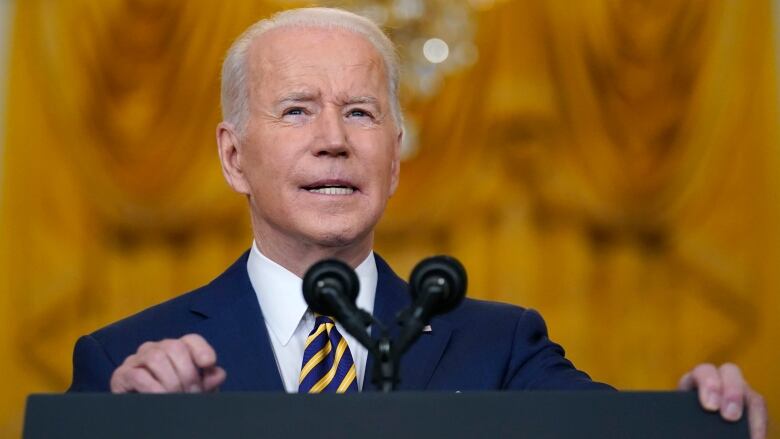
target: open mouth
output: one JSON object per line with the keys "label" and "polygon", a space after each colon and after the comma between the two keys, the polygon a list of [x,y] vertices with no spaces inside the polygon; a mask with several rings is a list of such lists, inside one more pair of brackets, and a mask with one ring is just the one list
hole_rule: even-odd
{"label": "open mouth", "polygon": [[345,182],[336,182],[330,183],[316,183],[302,188],[311,193],[315,193],[325,195],[352,195],[357,189],[357,188]]}

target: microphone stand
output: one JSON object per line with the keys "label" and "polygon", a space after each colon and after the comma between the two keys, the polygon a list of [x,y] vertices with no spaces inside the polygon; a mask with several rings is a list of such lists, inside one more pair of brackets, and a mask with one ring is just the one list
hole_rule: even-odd
{"label": "microphone stand", "polygon": [[[356,308],[357,313],[346,319],[349,323],[341,322],[345,329],[370,352],[374,359],[372,383],[384,393],[393,392],[399,380],[398,375],[398,365],[403,351],[398,349],[390,337],[388,329],[376,318],[364,310]],[[369,335],[365,328],[373,324],[380,336],[375,340]]]}
{"label": "microphone stand", "polygon": [[[426,322],[430,319],[429,311],[434,300],[434,294],[425,294],[414,304],[399,314],[398,322],[403,328],[398,338],[394,341],[390,338],[388,329],[378,320],[364,310],[358,309],[361,318],[367,327],[372,324],[381,332],[379,336],[375,341],[364,331],[360,334],[349,332],[359,340],[369,351],[374,358],[372,383],[377,386],[381,392],[386,393],[394,391],[399,381],[398,377],[400,358],[421,335]],[[440,284],[427,285],[431,293],[440,293],[442,288]]]}
{"label": "microphone stand", "polygon": [[394,342],[390,337],[387,328],[370,314],[363,312],[380,331],[380,335],[376,341],[372,340],[370,345],[363,343],[374,357],[373,383],[384,393],[388,393],[394,391],[399,381],[398,375],[400,358],[421,335],[424,327],[424,322],[428,320],[421,311],[425,306],[415,306],[406,310],[400,314],[398,320],[403,329],[398,338]]}
{"label": "microphone stand", "polygon": [[374,358],[372,383],[376,386],[384,393],[388,393],[394,391],[398,381],[398,367],[400,355],[394,347],[394,343],[390,337],[388,329],[377,319],[363,310],[359,310],[361,317],[365,320],[367,324],[373,324],[376,329],[380,331],[379,337],[375,340],[369,337],[367,343],[365,338],[357,337],[369,351]]}
{"label": "microphone stand", "polygon": [[383,335],[377,342],[375,348],[376,348],[374,368],[374,383],[384,393],[393,392],[398,381],[398,363],[399,357],[394,354],[393,345],[392,341],[387,335]]}

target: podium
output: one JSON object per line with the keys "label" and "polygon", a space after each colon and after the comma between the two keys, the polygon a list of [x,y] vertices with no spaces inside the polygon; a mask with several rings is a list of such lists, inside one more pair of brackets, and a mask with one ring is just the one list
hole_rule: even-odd
{"label": "podium", "polygon": [[456,393],[430,392],[364,393],[344,395],[305,395],[266,393],[171,394],[165,395],[132,394],[124,395],[99,394],[31,395],[27,401],[23,437],[27,439],[80,438],[326,438],[334,437],[389,438],[626,438],[672,438],[747,439],[749,435],[745,416],[737,423],[726,422],[716,413],[707,412],[700,407],[695,392],[670,392],[546,391],[542,392],[470,392]]}

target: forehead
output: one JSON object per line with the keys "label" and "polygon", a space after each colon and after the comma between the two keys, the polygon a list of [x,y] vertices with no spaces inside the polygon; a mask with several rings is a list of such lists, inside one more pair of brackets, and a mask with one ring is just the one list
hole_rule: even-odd
{"label": "forehead", "polygon": [[265,88],[321,86],[340,88],[349,88],[351,92],[365,92],[368,88],[384,94],[387,87],[387,78],[382,57],[374,46],[363,35],[342,29],[301,26],[285,26],[268,31],[255,39],[249,47],[248,62],[250,81],[256,87]]}

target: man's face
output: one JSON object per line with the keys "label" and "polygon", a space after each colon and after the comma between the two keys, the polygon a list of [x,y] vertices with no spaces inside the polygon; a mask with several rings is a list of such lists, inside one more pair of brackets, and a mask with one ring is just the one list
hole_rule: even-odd
{"label": "man's face", "polygon": [[243,137],[238,142],[238,164],[243,175],[239,191],[249,195],[256,236],[261,240],[274,239],[329,247],[371,242],[373,230],[397,184],[399,164],[400,130],[391,114],[387,78],[384,65],[378,51],[363,37],[347,31],[306,27],[287,27],[270,31],[253,41],[248,54],[249,120]]}

